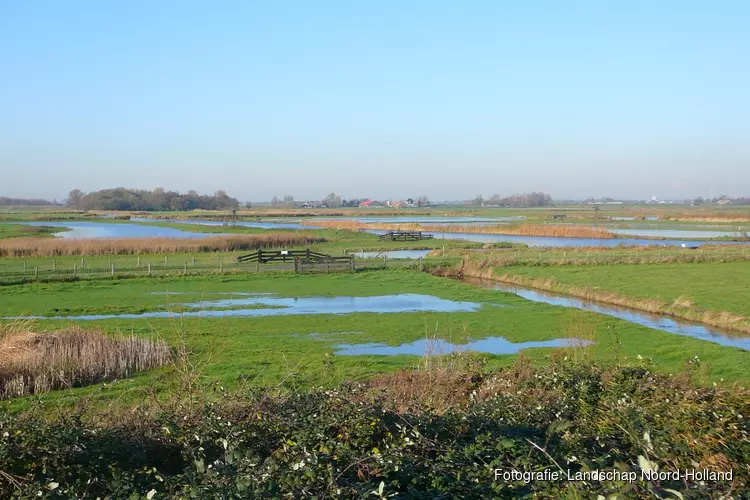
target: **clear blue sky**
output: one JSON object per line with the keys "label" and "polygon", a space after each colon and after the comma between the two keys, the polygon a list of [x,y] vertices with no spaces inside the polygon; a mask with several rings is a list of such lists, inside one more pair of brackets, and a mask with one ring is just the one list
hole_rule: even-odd
{"label": "clear blue sky", "polygon": [[212,192],[220,188],[244,200],[266,200],[275,195],[317,200],[333,190],[345,197],[399,197],[423,195],[442,200],[543,189],[558,198],[594,196],[678,198],[712,194],[750,195],[750,2],[745,0],[514,1],[194,1],[138,0],[116,1],[0,0],[0,195],[64,197],[70,188],[89,190],[118,186]]}

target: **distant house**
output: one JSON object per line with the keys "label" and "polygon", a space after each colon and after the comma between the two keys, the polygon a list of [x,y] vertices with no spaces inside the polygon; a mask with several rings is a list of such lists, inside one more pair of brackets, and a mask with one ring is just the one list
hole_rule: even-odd
{"label": "distant house", "polygon": [[369,199],[364,201],[358,206],[361,208],[370,208],[383,207],[383,203],[373,200],[369,200]]}
{"label": "distant house", "polygon": [[722,199],[717,201],[717,205],[728,205],[732,204],[731,200],[726,199]]}
{"label": "distant house", "polygon": [[407,203],[404,201],[395,201],[391,203],[390,206],[394,208],[403,208],[407,206]]}

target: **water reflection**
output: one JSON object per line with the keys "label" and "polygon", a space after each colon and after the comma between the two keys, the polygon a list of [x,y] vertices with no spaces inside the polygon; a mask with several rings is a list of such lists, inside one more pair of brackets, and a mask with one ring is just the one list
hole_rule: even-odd
{"label": "water reflection", "polygon": [[592,342],[575,339],[556,339],[544,341],[513,343],[501,337],[487,337],[487,338],[468,342],[464,344],[454,344],[442,339],[423,339],[393,347],[383,343],[347,344],[341,344],[333,346],[336,350],[334,354],[345,355],[387,355],[391,356],[400,355],[433,356],[468,351],[496,354],[515,354],[524,349],[533,348],[555,348],[590,345]]}
{"label": "water reflection", "polygon": [[254,296],[179,304],[172,304],[189,310],[177,314],[170,311],[155,311],[137,314],[112,314],[44,317],[38,316],[26,317],[22,319],[49,319],[94,320],[156,318],[169,318],[174,316],[191,317],[250,317],[296,315],[370,313],[441,312],[472,312],[478,310],[482,304],[470,302],[453,301],[429,295],[407,294],[361,297],[342,296],[338,297],[316,297],[284,298],[260,296]]}
{"label": "water reflection", "polygon": [[465,278],[464,281],[487,288],[513,293],[528,300],[566,307],[570,307],[599,313],[615,317],[626,321],[676,334],[716,343],[725,346],[737,347],[746,350],[750,350],[750,337],[742,337],[707,326],[681,321],[668,317],[650,314],[631,309],[565,296],[540,291],[533,289],[473,278]]}

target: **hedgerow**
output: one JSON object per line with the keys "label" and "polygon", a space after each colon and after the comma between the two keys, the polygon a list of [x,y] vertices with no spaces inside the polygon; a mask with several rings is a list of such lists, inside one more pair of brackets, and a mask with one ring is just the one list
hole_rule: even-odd
{"label": "hedgerow", "polygon": [[[317,390],[274,395],[258,390],[242,394],[223,394],[199,405],[150,406],[119,416],[72,411],[54,418],[34,407],[24,414],[0,416],[0,496],[62,498],[365,498],[595,498],[599,495],[618,498],[740,498],[747,492],[750,460],[750,436],[747,423],[750,403],[747,389],[697,386],[684,377],[653,374],[646,365],[602,369],[596,365],[567,362],[541,367],[517,365],[498,372],[454,374],[445,378],[399,373],[371,383],[345,385],[336,390]],[[565,480],[552,481],[496,480],[494,470],[527,472],[611,470],[637,472],[637,481],[618,480],[577,482]],[[732,473],[732,481],[648,481],[639,476],[644,467],[666,471],[693,469]],[[461,394],[440,406],[433,396],[446,393],[445,383]]]}

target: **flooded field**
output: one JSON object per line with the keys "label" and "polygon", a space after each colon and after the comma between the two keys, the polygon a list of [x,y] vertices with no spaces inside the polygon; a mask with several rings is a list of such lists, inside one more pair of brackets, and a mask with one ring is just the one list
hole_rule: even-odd
{"label": "flooded field", "polygon": [[382,251],[379,252],[375,251],[354,252],[355,257],[365,259],[381,258],[386,257],[389,259],[416,259],[424,257],[432,251],[428,249],[429,250],[404,250]]}
{"label": "flooded field", "polygon": [[[669,239],[655,240],[632,238],[615,238],[611,239],[589,238],[574,238],[472,233],[456,233],[436,231],[432,233],[434,238],[486,243],[508,242],[525,244],[534,247],[576,247],[591,246],[614,247],[622,245],[631,246],[659,245],[668,246],[701,246],[708,242],[691,238],[736,235],[735,233],[724,231],[654,230],[626,229],[618,231],[624,234],[632,232],[642,236],[650,236],[665,237]],[[29,225],[58,227],[71,229],[56,235],[63,238],[123,238],[190,237],[198,238],[214,236],[222,233],[198,233],[150,224],[154,219],[132,219],[131,223],[116,223],[79,221],[63,222],[36,222],[24,223]],[[174,222],[215,226],[235,225],[254,228],[288,230],[293,229],[315,230],[316,226],[303,226],[295,223],[273,222],[240,222],[230,223],[195,220],[190,221],[174,219]],[[368,230],[369,234],[384,235],[385,230]],[[726,243],[749,244],[750,242],[726,242]]]}
{"label": "flooded field", "polygon": [[599,313],[618,318],[633,323],[679,335],[686,336],[726,346],[731,346],[750,351],[750,337],[743,337],[711,327],[677,320],[669,317],[651,314],[635,310],[567,296],[559,295],[528,288],[505,284],[493,281],[470,278],[464,278],[466,282],[483,287],[512,293],[531,301],[544,303],[558,306],[575,308]]}
{"label": "flooded field", "polygon": [[429,295],[405,294],[363,297],[342,296],[338,297],[313,297],[285,298],[273,297],[266,295],[252,294],[246,297],[174,304],[170,307],[186,309],[180,313],[167,310],[154,311],[137,314],[100,314],[45,317],[35,316],[22,319],[62,319],[86,321],[97,320],[150,318],[195,317],[219,318],[224,317],[251,317],[274,316],[367,313],[441,312],[473,312],[482,307],[480,303],[452,301]]}
{"label": "flooded field", "polygon": [[362,355],[381,355],[392,356],[403,355],[426,356],[437,356],[463,352],[478,352],[498,355],[505,354],[516,354],[525,349],[534,348],[556,348],[591,345],[591,342],[575,339],[556,339],[544,341],[513,343],[501,337],[489,337],[484,339],[471,341],[464,344],[456,344],[440,339],[422,339],[409,343],[402,344],[398,346],[392,346],[382,343],[346,344],[341,344],[333,346],[336,350],[334,354],[351,356]]}

